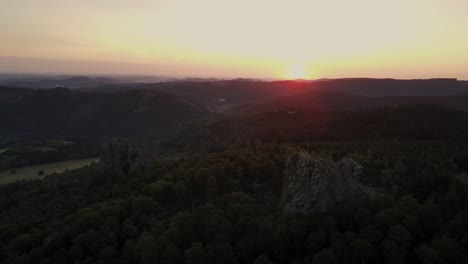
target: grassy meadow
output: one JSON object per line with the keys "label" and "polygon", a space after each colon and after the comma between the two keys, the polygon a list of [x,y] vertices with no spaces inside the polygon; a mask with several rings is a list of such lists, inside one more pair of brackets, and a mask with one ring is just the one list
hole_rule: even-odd
{"label": "grassy meadow", "polygon": [[[90,164],[94,162],[98,162],[100,158],[90,158],[86,159],[80,159],[49,163],[44,164],[25,167],[0,171],[0,184],[6,184],[22,180],[29,179],[40,179],[44,177],[53,173],[60,173],[65,171],[79,168]],[[42,171],[44,173],[38,173]]]}

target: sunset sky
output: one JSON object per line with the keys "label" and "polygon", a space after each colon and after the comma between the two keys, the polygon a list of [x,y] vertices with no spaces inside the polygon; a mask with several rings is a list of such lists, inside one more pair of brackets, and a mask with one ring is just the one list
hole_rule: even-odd
{"label": "sunset sky", "polygon": [[0,72],[56,73],[137,74],[213,77],[303,78],[377,77],[412,78],[452,77],[468,80],[468,0],[462,0],[221,0],[4,0],[0,0]]}

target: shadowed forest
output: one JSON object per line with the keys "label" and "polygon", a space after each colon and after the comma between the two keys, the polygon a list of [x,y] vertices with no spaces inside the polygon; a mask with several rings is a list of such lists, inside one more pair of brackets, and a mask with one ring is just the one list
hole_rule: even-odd
{"label": "shadowed forest", "polygon": [[49,79],[29,80],[27,85],[6,80],[0,90],[0,167],[10,178],[23,167],[80,159],[99,161],[43,177],[34,177],[0,185],[0,259],[2,263],[178,263],[182,264],[211,263],[308,263],[314,264],[351,263],[468,263],[468,98],[467,82],[448,79],[402,81],[386,79],[347,79],[314,81],[200,80],[181,80],[149,84],[132,81],[102,84],[103,79],[81,78],[92,84],[57,88],[45,87]]}

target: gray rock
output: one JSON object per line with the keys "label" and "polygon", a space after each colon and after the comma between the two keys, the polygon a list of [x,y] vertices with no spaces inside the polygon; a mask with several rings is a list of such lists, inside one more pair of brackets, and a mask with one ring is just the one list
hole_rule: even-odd
{"label": "gray rock", "polygon": [[291,155],[286,161],[285,174],[282,193],[281,206],[284,213],[288,214],[307,213],[328,210],[343,202],[353,199],[361,195],[369,195],[374,196],[375,192],[371,189],[359,183],[359,177],[363,170],[362,165],[350,158],[345,158],[337,162],[332,160],[314,156],[304,151],[300,151]]}
{"label": "gray rock", "polygon": [[103,165],[104,170],[108,173],[122,175],[126,175],[130,173],[135,170],[138,170],[147,165],[148,161],[147,157],[135,147],[127,142],[121,139],[114,139],[109,142],[105,145],[101,154],[101,158],[100,160]]}

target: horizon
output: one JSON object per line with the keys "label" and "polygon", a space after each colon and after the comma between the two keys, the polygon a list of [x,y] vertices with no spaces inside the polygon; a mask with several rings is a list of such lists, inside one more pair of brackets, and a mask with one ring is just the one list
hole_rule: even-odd
{"label": "horizon", "polygon": [[[41,60],[54,61],[61,64],[70,66],[74,69],[74,65],[68,61],[58,60],[25,58],[7,57],[0,56],[0,75],[21,75],[32,76],[57,77],[61,76],[66,77],[145,77],[162,78],[178,80],[183,79],[210,79],[225,80],[248,79],[263,81],[302,80],[309,81],[345,79],[383,79],[406,80],[423,80],[446,79],[454,79],[458,81],[468,81],[468,76],[467,79],[450,76],[439,76],[417,77],[419,76],[403,78],[405,77],[379,76],[362,76],[358,75],[354,76],[337,76],[333,77],[323,76],[316,76],[309,78],[297,78],[279,77],[275,78],[248,76],[231,76],[201,75],[180,74],[171,75],[137,71],[128,71],[124,70],[115,72],[99,72],[91,70],[83,71],[76,70],[54,71],[27,70],[25,71],[18,70],[8,71],[2,70],[2,62],[6,62],[5,58],[22,61],[27,60],[33,60],[39,63]],[[86,65],[90,63],[97,64],[111,64],[134,65],[141,66],[143,65],[121,62],[108,62],[86,61],[72,61],[75,63]]]}
{"label": "horizon", "polygon": [[228,2],[208,0],[194,2],[186,1],[156,1],[142,0],[137,3],[130,1],[69,1],[45,0],[39,5],[31,0],[6,0],[0,13],[0,26],[3,30],[3,40],[0,44],[0,71],[15,73],[110,74],[132,74],[178,76],[191,76],[203,78],[235,78],[290,79],[346,78],[364,76],[371,78],[426,79],[445,75],[451,78],[468,79],[468,52],[464,49],[468,44],[468,37],[464,32],[468,25],[468,20],[463,11],[468,9],[468,2],[459,0],[439,1],[430,3],[418,0],[408,1],[399,0],[386,3],[364,0],[347,3],[336,1],[244,1]]}
{"label": "horizon", "polygon": [[225,77],[205,76],[205,77],[186,75],[175,76],[168,75],[128,73],[84,73],[62,72],[10,72],[0,71],[0,77],[9,78],[15,78],[13,76],[18,76],[18,78],[27,77],[39,77],[48,78],[57,77],[55,78],[64,77],[62,78],[70,77],[109,78],[135,78],[140,77],[168,79],[160,82],[175,82],[190,79],[199,79],[209,81],[232,81],[237,80],[258,81],[265,82],[288,81],[307,81],[311,82],[318,81],[336,80],[357,79],[386,80],[399,80],[406,81],[429,80],[446,80],[461,81],[463,82],[468,81],[468,79],[462,79],[455,77],[437,77],[437,76],[425,78],[404,78],[382,77],[357,76],[345,77],[334,77],[332,78],[328,77],[306,78],[261,78],[237,76],[238,77]]}

